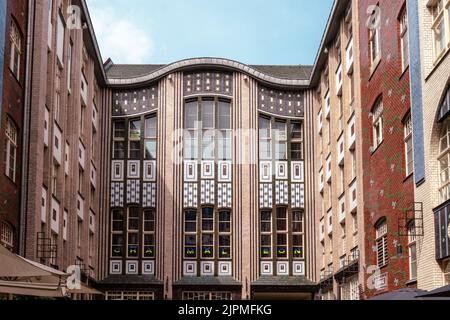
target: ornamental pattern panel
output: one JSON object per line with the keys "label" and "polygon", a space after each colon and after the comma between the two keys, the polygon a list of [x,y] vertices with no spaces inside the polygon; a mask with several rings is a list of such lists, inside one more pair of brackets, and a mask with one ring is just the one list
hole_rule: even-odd
{"label": "ornamental pattern panel", "polygon": [[127,180],[127,203],[130,204],[140,204],[140,181],[138,180]]}
{"label": "ornamental pattern panel", "polygon": [[195,73],[186,73],[184,76],[184,94],[185,96],[201,94],[217,94],[226,95],[231,97],[233,94],[233,78],[231,73],[217,72],[197,72]]}
{"label": "ornamental pattern panel", "polygon": [[111,207],[123,207],[124,205],[124,183],[111,183],[111,191],[110,198],[111,202],[110,203]]}
{"label": "ornamental pattern panel", "polygon": [[183,203],[185,208],[194,208],[198,206],[198,184],[196,183],[184,183],[184,199]]}
{"label": "ornamental pattern panel", "polygon": [[230,183],[219,183],[218,186],[218,193],[217,197],[218,199],[217,203],[219,208],[231,208],[232,206],[232,184]]}
{"label": "ornamental pattern panel", "polygon": [[214,204],[215,202],[215,181],[213,180],[202,180],[201,183],[201,191],[200,196],[201,200],[201,204]]}
{"label": "ornamental pattern panel", "polygon": [[155,208],[156,206],[156,184],[154,183],[144,183],[143,186],[143,207],[147,207]]}
{"label": "ornamental pattern panel", "polygon": [[138,90],[116,91],[113,95],[113,108],[112,117],[123,116],[129,116],[139,114],[157,109],[158,93],[156,85],[151,87],[145,88]]}
{"label": "ornamental pattern panel", "polygon": [[291,187],[291,204],[293,208],[304,208],[305,196],[304,192],[305,192],[303,184],[292,184]]}
{"label": "ornamental pattern panel", "polygon": [[277,205],[288,205],[289,201],[289,197],[288,182],[286,181],[276,181],[275,186],[275,200]]}
{"label": "ornamental pattern panel", "polygon": [[116,161],[112,161],[111,171],[111,177],[112,181],[120,181],[124,180],[124,161],[120,160],[114,160]]}
{"label": "ornamental pattern panel", "polygon": [[284,91],[268,89],[263,87],[264,88],[260,88],[258,96],[258,110],[280,116],[295,117],[304,117],[304,93],[302,92]]}
{"label": "ornamental pattern panel", "polygon": [[262,208],[272,208],[273,206],[273,188],[272,184],[260,184],[259,192],[260,206]]}

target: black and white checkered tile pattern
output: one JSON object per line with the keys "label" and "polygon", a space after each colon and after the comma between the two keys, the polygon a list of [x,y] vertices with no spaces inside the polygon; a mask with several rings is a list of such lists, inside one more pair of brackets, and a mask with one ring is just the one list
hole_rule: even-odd
{"label": "black and white checkered tile pattern", "polygon": [[289,201],[289,197],[288,182],[286,181],[276,181],[275,192],[275,200],[277,205],[288,205]]}
{"label": "black and white checkered tile pattern", "polygon": [[111,193],[110,198],[111,202],[110,203],[111,207],[123,207],[124,203],[124,183],[111,183]]}
{"label": "black and white checkered tile pattern", "polygon": [[219,183],[218,186],[218,196],[217,194],[218,202],[218,207],[221,208],[231,208],[232,206],[232,188],[231,183]]}
{"label": "black and white checkered tile pattern", "polygon": [[260,206],[262,208],[269,208],[273,207],[273,195],[272,197],[273,191],[272,184],[260,184],[259,192]]}
{"label": "black and white checkered tile pattern", "polygon": [[127,180],[127,203],[130,204],[140,204],[140,181],[138,180]]}
{"label": "black and white checkered tile pattern", "polygon": [[198,205],[198,184],[196,183],[184,183],[184,207],[188,208],[197,207]]}
{"label": "black and white checkered tile pattern", "polygon": [[304,208],[305,203],[304,184],[292,184],[291,187],[292,192],[291,195],[291,203],[293,208]]}
{"label": "black and white checkered tile pattern", "polygon": [[143,207],[150,208],[148,207],[155,208],[156,206],[156,184],[154,183],[144,183],[143,186]]}
{"label": "black and white checkered tile pattern", "polygon": [[215,184],[214,180],[202,180],[201,183],[201,191],[200,196],[201,200],[201,204],[215,204]]}

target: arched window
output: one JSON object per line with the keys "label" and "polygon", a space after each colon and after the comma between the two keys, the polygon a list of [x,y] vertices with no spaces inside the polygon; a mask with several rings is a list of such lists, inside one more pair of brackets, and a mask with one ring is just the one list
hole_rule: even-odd
{"label": "arched window", "polygon": [[415,228],[415,223],[416,222],[412,221],[408,224],[408,240],[409,258],[410,276],[410,280],[415,280],[417,277],[417,249],[416,240],[417,238]]}
{"label": "arched window", "polygon": [[440,184],[440,201],[444,202],[450,199],[450,146],[450,119],[447,119],[444,123],[442,128],[439,148],[440,152],[439,159]]}
{"label": "arched window", "polygon": [[377,256],[377,263],[378,267],[382,268],[388,264],[388,256],[389,258],[388,251],[387,232],[388,230],[387,223],[386,219],[382,219],[376,226],[376,234]]}
{"label": "arched window", "polygon": [[1,236],[0,239],[2,244],[7,246],[8,247],[13,247],[14,232],[13,228],[10,224],[5,222],[1,222],[0,231]]}

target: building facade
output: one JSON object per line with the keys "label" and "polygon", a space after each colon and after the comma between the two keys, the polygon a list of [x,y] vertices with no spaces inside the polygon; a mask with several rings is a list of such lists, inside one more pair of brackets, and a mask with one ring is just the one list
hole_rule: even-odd
{"label": "building facade", "polygon": [[[415,212],[420,210],[420,205],[414,203],[414,178],[412,123],[410,107],[409,44],[409,30],[407,1],[384,2],[370,1],[359,1],[359,10],[362,21],[366,20],[368,9],[372,12],[367,23],[360,23],[361,96],[362,148],[364,213],[364,226],[366,270],[366,277],[368,283],[364,293],[368,297],[388,291],[394,291],[407,286],[414,286],[417,277],[416,248],[416,237],[421,236],[422,226],[415,222]],[[375,266],[380,269],[375,273],[368,268]]]}
{"label": "building facade", "polygon": [[314,224],[306,209],[306,189],[313,183],[305,178],[305,164],[311,155],[305,152],[305,133],[309,94],[306,89],[312,67],[292,66],[247,66],[230,60],[205,58],[181,61],[167,66],[143,66],[136,68],[125,65],[114,65],[111,61],[105,66],[112,93],[112,104],[110,221],[111,232],[105,253],[109,258],[107,277],[99,283],[107,293],[107,299],[115,299],[131,293],[141,296],[162,299],[254,299],[272,297],[311,299],[315,290],[311,240]]}
{"label": "building facade", "polygon": [[315,106],[314,115],[317,125],[314,131],[316,169],[314,173],[316,180],[315,198],[316,204],[316,222],[319,227],[316,239],[316,249],[317,253],[316,268],[319,273],[319,293],[322,299],[360,299],[360,276],[361,254],[359,229],[363,217],[359,198],[362,180],[360,165],[361,161],[360,134],[359,64],[358,9],[357,2],[342,1],[336,2],[323,41],[315,71],[319,82],[315,90]]}
{"label": "building facade", "polygon": [[29,101],[26,107],[29,123],[27,135],[28,152],[24,154],[27,184],[23,192],[23,208],[25,215],[24,227],[26,231],[24,241],[24,257],[64,271],[73,265],[79,266],[84,280],[98,278],[99,272],[98,244],[102,227],[101,213],[103,184],[101,177],[103,150],[101,140],[108,125],[105,121],[108,117],[108,111],[104,109],[105,97],[105,74],[84,1],[53,1],[32,1],[32,11],[30,45],[33,49],[29,57],[30,61],[28,73],[29,89]]}
{"label": "building facade", "polygon": [[448,187],[449,179],[447,174],[449,165],[448,159],[449,147],[448,136],[449,128],[448,123],[450,72],[450,46],[450,1],[426,1],[417,1],[414,7],[417,24],[417,32],[415,45],[411,53],[415,55],[418,62],[414,75],[417,92],[411,96],[415,107],[413,110],[414,124],[421,125],[423,129],[418,135],[414,146],[421,162],[416,160],[416,165],[422,166],[424,174],[421,180],[417,182],[415,189],[415,201],[423,203],[423,218],[424,236],[418,240],[418,285],[420,289],[431,290],[450,284],[449,257],[450,259],[449,224],[450,218],[448,209],[449,197]]}
{"label": "building facade", "polygon": [[19,252],[20,211],[22,174],[22,158],[24,122],[25,76],[28,5],[27,1],[0,1],[0,31],[1,35],[0,40],[1,53],[0,82],[0,150],[2,150],[2,160],[0,164],[0,220],[1,244],[5,246],[12,251]]}
{"label": "building facade", "polygon": [[448,156],[449,65],[450,5],[449,0],[409,1],[335,0],[314,66],[291,66],[247,65],[222,58],[195,58],[164,65],[119,65],[109,59],[103,63],[85,0],[0,1],[4,40],[0,146],[6,159],[0,165],[0,216],[2,244],[30,259],[66,272],[73,264],[81,268],[83,282],[105,292],[105,300],[182,299],[186,300],[231,299],[364,299],[406,287],[433,289],[448,283],[449,236],[448,231]]}

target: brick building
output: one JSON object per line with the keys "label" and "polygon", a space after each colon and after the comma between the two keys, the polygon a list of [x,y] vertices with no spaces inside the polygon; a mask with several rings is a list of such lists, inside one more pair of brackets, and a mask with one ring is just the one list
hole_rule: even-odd
{"label": "brick building", "polygon": [[[369,297],[387,291],[393,291],[409,285],[414,286],[417,274],[414,258],[415,252],[414,197],[412,129],[412,122],[410,112],[409,49],[408,19],[406,1],[379,2],[368,0],[360,0],[359,4],[360,54],[361,67],[360,71],[361,85],[362,158],[364,210],[365,277],[373,287],[364,287],[365,296]],[[374,274],[371,265],[380,268],[380,274]]]}
{"label": "brick building", "polygon": [[28,2],[23,0],[17,1],[8,0],[0,2],[0,45],[1,49],[0,72],[0,150],[2,149],[0,165],[0,219],[1,243],[13,251],[19,252],[20,247],[19,243],[21,190],[22,176],[22,157],[24,126],[25,73],[26,69],[26,53]]}

